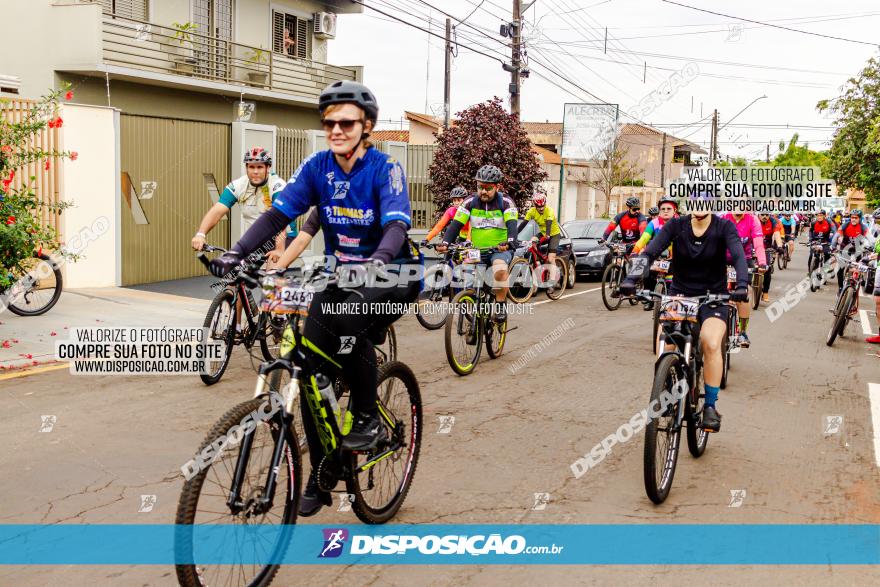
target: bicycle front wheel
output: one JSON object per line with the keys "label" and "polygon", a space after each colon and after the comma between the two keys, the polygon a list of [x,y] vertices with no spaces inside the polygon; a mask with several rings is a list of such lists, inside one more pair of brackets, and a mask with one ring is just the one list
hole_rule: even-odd
{"label": "bicycle front wheel", "polygon": [[615,298],[611,296],[612,292],[619,292],[619,287],[622,277],[622,272],[620,267],[612,263],[613,264],[607,266],[603,273],[601,287],[601,291],[603,303],[610,312],[618,309],[623,300],[619,297]]}
{"label": "bicycle front wheel", "polygon": [[35,316],[44,314],[55,305],[60,297],[63,286],[62,275],[59,267],[48,255],[41,253],[23,261],[21,268],[22,275],[5,294],[9,310],[15,314],[22,316]]}
{"label": "bicycle front wheel", "polygon": [[353,496],[352,509],[361,521],[368,524],[386,523],[396,515],[404,501],[412,483],[418,460],[422,428],[422,405],[418,383],[414,374],[405,364],[396,361],[384,364],[379,368],[377,389],[380,418],[387,429],[390,439],[387,445],[381,445],[371,452],[351,455],[350,465],[353,473],[346,483],[348,493]]}
{"label": "bicycle front wheel", "polygon": [[203,327],[208,329],[208,338],[205,343],[220,346],[221,356],[217,359],[205,361],[204,372],[199,374],[201,379],[206,385],[213,385],[221,379],[231,359],[231,354],[234,343],[235,329],[234,325],[235,309],[235,295],[232,289],[225,288],[215,297],[210,306],[204,322]]}
{"label": "bicycle front wheel", "polygon": [[451,269],[447,263],[439,263],[426,270],[425,278],[426,288],[418,295],[416,317],[420,324],[428,330],[435,330],[441,328],[445,323],[448,316],[452,292],[451,286],[447,284],[443,285],[447,279],[451,279]]}
{"label": "bicycle front wheel", "polygon": [[452,303],[452,310],[445,326],[445,348],[448,361],[454,372],[463,376],[471,373],[479,360],[482,342],[480,319],[477,314],[477,299],[476,292],[470,288],[456,295]]}
{"label": "bicycle front wheel", "polygon": [[514,258],[508,267],[509,278],[508,299],[516,303],[526,303],[533,295],[537,287],[531,266],[526,258]]}
{"label": "bicycle front wheel", "polygon": [[[679,402],[664,407],[661,403],[661,395],[672,394],[682,377],[679,357],[671,354],[663,357],[656,368],[649,407],[649,418],[645,432],[644,465],[644,483],[647,495],[654,503],[659,504],[666,500],[671,488],[680,448],[681,428],[676,426],[676,422],[679,408]],[[650,413],[651,409],[661,413],[657,418],[652,418]]]}
{"label": "bicycle front wheel", "polygon": [[560,299],[564,292],[568,281],[568,269],[567,265],[563,259],[557,257],[554,261],[554,265],[556,274],[556,278],[555,283],[550,274],[548,277],[548,281],[554,282],[546,290],[546,296],[552,300],[556,300]]}
{"label": "bicycle front wheel", "polygon": [[827,346],[832,346],[838,336],[842,335],[851,306],[853,302],[853,297],[854,291],[851,286],[846,286],[839,297],[835,310],[831,328],[829,331],[826,341]]}
{"label": "bicycle front wheel", "polygon": [[[296,523],[301,481],[300,452],[291,449],[294,432],[284,426],[280,411],[268,419],[258,420],[271,410],[268,398],[264,396],[239,404],[227,412],[212,428],[200,446],[197,455],[204,455],[206,448],[224,441],[214,455],[191,464],[194,475],[183,485],[175,521],[175,554],[178,560],[194,559],[198,537],[193,527],[206,524],[230,524],[239,539],[245,536],[245,529],[263,537],[227,545],[230,556],[252,561],[226,565],[202,564],[177,564],[176,569],[179,585],[187,587],[232,584],[259,587],[269,585],[277,572],[279,564],[257,562],[261,559],[275,562],[284,556],[291,536],[291,525]],[[227,503],[236,473],[242,477],[234,507]],[[277,474],[274,494],[267,504],[262,501],[271,494],[266,481],[277,465]],[[247,417],[259,423],[249,430],[241,424]],[[268,531],[271,524],[279,526],[277,533]],[[280,454],[280,462],[274,463],[274,454]],[[235,438],[241,439],[233,446]]]}
{"label": "bicycle front wheel", "polygon": [[[660,299],[654,299],[653,316],[653,324],[652,337],[653,353],[656,354],[658,350],[658,337],[660,325],[661,303]],[[654,290],[655,293],[662,295],[666,295],[666,283],[664,278],[658,277]]]}

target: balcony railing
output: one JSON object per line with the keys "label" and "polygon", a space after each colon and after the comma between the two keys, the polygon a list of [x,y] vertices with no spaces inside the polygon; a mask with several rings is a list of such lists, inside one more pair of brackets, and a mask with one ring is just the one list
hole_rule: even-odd
{"label": "balcony railing", "polygon": [[103,58],[105,63],[141,70],[281,92],[316,101],[321,90],[335,81],[356,79],[356,69],[334,66],[309,60],[286,57],[261,48],[250,46],[194,32],[186,32],[152,23],[106,14],[103,19]]}

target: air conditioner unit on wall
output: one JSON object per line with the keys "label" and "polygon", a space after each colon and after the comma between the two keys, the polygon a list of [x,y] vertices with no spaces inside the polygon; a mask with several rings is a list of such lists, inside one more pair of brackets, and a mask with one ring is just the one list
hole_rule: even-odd
{"label": "air conditioner unit on wall", "polygon": [[333,39],[336,35],[336,20],[337,16],[335,13],[319,12],[314,14],[314,33],[316,37],[323,39]]}

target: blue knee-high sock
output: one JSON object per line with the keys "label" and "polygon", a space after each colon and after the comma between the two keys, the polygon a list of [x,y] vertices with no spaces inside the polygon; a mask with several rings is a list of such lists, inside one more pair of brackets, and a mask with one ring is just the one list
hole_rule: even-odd
{"label": "blue knee-high sock", "polygon": [[720,387],[705,385],[705,399],[704,397],[705,406],[709,406],[714,407],[717,400],[720,389]]}

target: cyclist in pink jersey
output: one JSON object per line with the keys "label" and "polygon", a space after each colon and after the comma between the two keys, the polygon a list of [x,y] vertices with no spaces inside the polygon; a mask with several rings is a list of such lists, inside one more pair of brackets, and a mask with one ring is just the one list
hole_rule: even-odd
{"label": "cyclist in pink jersey", "polygon": [[[452,204],[446,211],[427,235],[425,239],[422,243],[425,244],[441,233],[446,226],[454,217],[458,207],[469,194],[465,188],[461,186],[456,186],[450,193]],[[469,221],[462,229],[461,234],[466,237],[469,235]]]}
{"label": "cyclist in pink jersey", "polygon": [[[754,214],[738,214],[728,213],[722,216],[734,223],[741,240],[750,269],[756,265],[752,258],[756,256],[760,271],[766,270],[766,257],[763,234],[760,222]],[[751,306],[747,300],[746,302],[737,302],[740,329],[739,344],[742,348],[750,347],[750,341],[746,333],[750,318]],[[729,252],[727,257],[728,263],[732,262]]]}

